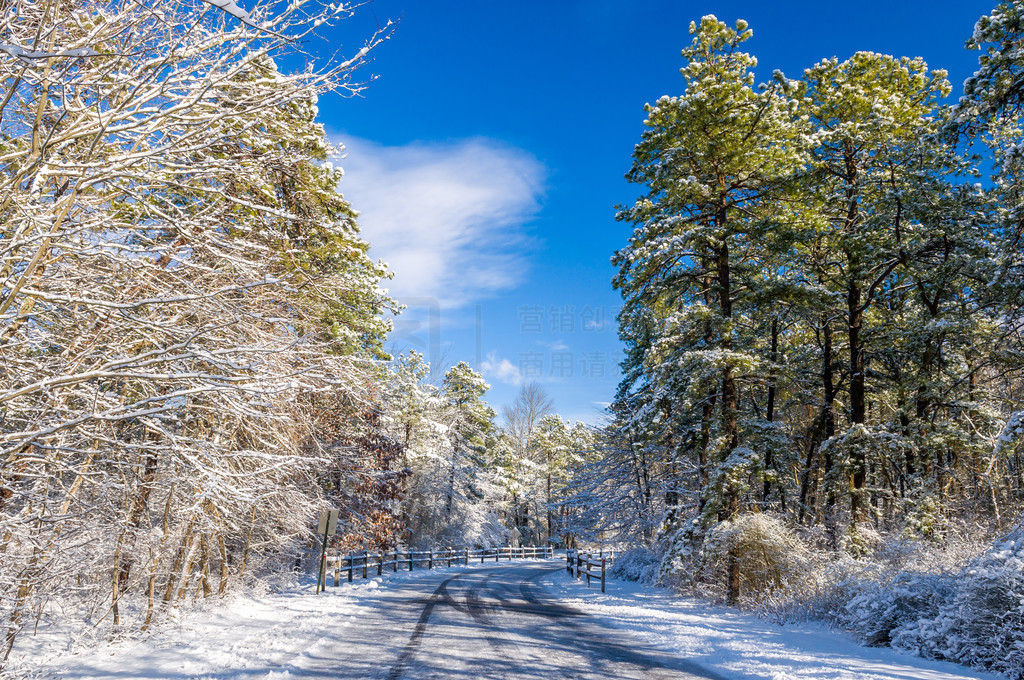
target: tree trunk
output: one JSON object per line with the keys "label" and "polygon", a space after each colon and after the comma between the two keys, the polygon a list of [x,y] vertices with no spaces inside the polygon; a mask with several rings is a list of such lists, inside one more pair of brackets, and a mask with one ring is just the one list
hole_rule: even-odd
{"label": "tree trunk", "polygon": [[[128,513],[126,525],[119,537],[115,553],[115,574],[113,580],[113,588],[112,601],[115,626],[119,624],[119,616],[117,604],[120,597],[127,589],[134,558],[132,548],[146,512],[157,470],[157,452],[150,450],[146,453],[143,471]],[[149,433],[148,439],[155,444],[156,433]]]}
{"label": "tree trunk", "polygon": [[[723,427],[726,443],[722,462],[728,461],[732,453],[739,446],[738,421],[738,398],[736,382],[731,363],[727,359],[722,366],[721,386]],[[731,272],[730,254],[727,241],[718,248],[717,270],[719,302],[723,323],[720,346],[725,355],[731,354],[733,347]],[[740,584],[738,558],[734,550],[730,550],[727,560],[727,602],[735,605],[738,601]],[[724,520],[732,517],[739,511],[739,490],[731,484],[725,489]],[[717,220],[719,226],[724,228],[726,221],[726,209],[724,205],[719,208]]]}
{"label": "tree trunk", "polygon": [[[863,314],[860,310],[861,302],[861,291],[858,285],[851,280],[848,290],[849,331],[848,329],[850,383],[849,387],[850,399],[850,425],[864,425],[866,421],[866,399],[864,353],[860,338]],[[858,448],[851,454],[851,521],[856,525],[864,520],[864,491],[867,469],[867,462],[863,451]]]}
{"label": "tree trunk", "polygon": [[[851,426],[864,425],[866,421],[866,390],[864,352],[860,335],[862,329],[864,308],[862,299],[863,295],[860,280],[862,274],[860,257],[857,243],[846,250],[848,270],[847,279],[847,312],[848,332],[850,420]],[[851,144],[847,143],[844,150],[847,190],[847,213],[845,221],[845,232],[852,237],[858,233],[860,224],[859,203],[860,199],[857,152]],[[851,457],[851,484],[850,493],[851,521],[853,528],[864,519],[864,490],[867,474],[866,460],[863,451],[857,450]]]}
{"label": "tree trunk", "polygon": [[[769,423],[774,422],[774,413],[777,387],[774,366],[778,360],[779,324],[778,316],[773,315],[771,324],[770,357],[773,367],[769,378],[766,408],[766,419]],[[766,446],[764,456],[764,473],[762,502],[767,504],[771,489],[770,473],[774,464],[772,451],[770,446]]]}

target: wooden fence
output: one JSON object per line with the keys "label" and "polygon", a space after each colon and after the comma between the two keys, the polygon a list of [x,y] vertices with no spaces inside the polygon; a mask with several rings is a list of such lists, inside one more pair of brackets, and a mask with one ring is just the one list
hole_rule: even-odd
{"label": "wooden fence", "polygon": [[501,560],[554,558],[554,550],[551,546],[539,547],[507,547],[472,550],[451,548],[439,551],[417,551],[367,552],[345,555],[326,555],[322,582],[319,587],[325,587],[328,574],[333,574],[334,587],[339,585],[342,571],[346,573],[348,582],[352,582],[355,576],[360,576],[365,579],[371,574],[379,576],[389,567],[394,573],[400,569],[412,571],[416,568],[432,569],[436,566],[468,565],[473,561],[479,560],[481,564],[492,560],[497,563]]}
{"label": "wooden fence", "polygon": [[566,571],[579,579],[585,577],[589,588],[592,577],[600,579],[602,594],[606,589],[606,567],[614,561],[615,556],[614,552],[605,553],[602,549],[598,554],[571,549],[566,551]]}

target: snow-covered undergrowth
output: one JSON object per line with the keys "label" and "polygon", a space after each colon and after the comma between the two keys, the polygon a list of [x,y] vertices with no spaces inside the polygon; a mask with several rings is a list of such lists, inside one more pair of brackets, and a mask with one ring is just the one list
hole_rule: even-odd
{"label": "snow-covered undergrowth", "polygon": [[658,555],[651,551],[641,547],[634,547],[618,555],[613,563],[608,569],[609,578],[646,583],[651,583],[655,580],[660,560]]}
{"label": "snow-covered undergrowth", "polygon": [[864,646],[859,640],[820,621],[806,621],[781,624],[757,615],[697,599],[678,596],[667,589],[623,581],[609,581],[605,595],[595,585],[590,588],[566,574],[560,572],[543,582],[563,603],[603,619],[611,626],[630,631],[655,645],[668,649],[725,677],[735,680],[928,680],[996,679],[1001,676],[947,662],[916,657],[897,649]]}
{"label": "snow-covered undergrowth", "polygon": [[[700,546],[683,549],[681,541],[670,542],[663,555],[637,549],[624,553],[612,572],[615,577],[668,586],[679,592],[713,602],[724,600],[724,567],[730,550],[737,558],[743,587],[739,608],[776,623],[823,622],[852,634],[861,644],[892,648],[900,652],[1000,672],[1015,680],[1024,680],[1024,523],[989,547],[976,541],[947,539],[945,543],[870,535],[866,529],[862,547],[870,547],[857,557],[827,550],[815,536],[802,536],[763,514],[745,523],[721,523]],[[650,566],[660,557],[660,569]]]}
{"label": "snow-covered undergrowth", "polygon": [[870,556],[858,559],[842,558],[823,570],[814,593],[790,598],[776,606],[775,614],[817,616],[852,632],[867,645],[887,645],[903,652],[960,663],[976,668],[998,671],[1015,680],[1024,677],[1024,528],[1018,528],[976,556],[970,555],[977,550],[970,545],[934,546],[919,542],[890,542]]}
{"label": "snow-covered undergrowth", "polygon": [[1024,677],[1024,527],[1019,527],[978,558],[974,560],[943,588],[934,608],[920,616],[895,627],[892,633],[892,646],[914,651],[930,657],[949,659],[972,665],[997,670],[1016,680]]}

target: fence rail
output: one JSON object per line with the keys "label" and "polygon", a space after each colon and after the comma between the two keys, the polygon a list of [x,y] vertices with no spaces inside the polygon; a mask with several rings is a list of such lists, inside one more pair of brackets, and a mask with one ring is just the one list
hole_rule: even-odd
{"label": "fence rail", "polygon": [[566,571],[578,579],[585,577],[589,588],[592,577],[600,579],[601,590],[603,594],[606,590],[606,567],[615,560],[615,552],[605,553],[602,549],[596,554],[590,552],[571,549],[566,551]]}
{"label": "fence rail", "polygon": [[325,588],[328,574],[333,574],[334,587],[339,585],[342,572],[346,573],[348,582],[352,582],[355,576],[360,576],[365,579],[372,573],[379,576],[389,567],[394,573],[400,569],[412,571],[416,568],[432,569],[438,566],[450,566],[460,564],[469,565],[471,561],[479,560],[481,564],[491,560],[498,562],[502,560],[554,558],[554,550],[551,546],[537,547],[507,547],[472,550],[451,548],[438,551],[411,551],[367,552],[344,555],[324,555],[325,563],[322,571],[323,579],[318,588]]}

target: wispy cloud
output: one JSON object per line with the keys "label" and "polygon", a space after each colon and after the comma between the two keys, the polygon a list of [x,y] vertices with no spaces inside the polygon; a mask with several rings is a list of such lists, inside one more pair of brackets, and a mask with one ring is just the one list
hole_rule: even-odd
{"label": "wispy cloud", "polygon": [[584,330],[596,332],[604,331],[613,327],[613,319],[601,318],[599,319],[589,320],[585,320],[583,324]]}
{"label": "wispy cloud", "polygon": [[514,364],[506,358],[499,359],[495,352],[490,352],[485,360],[481,362],[480,367],[485,377],[491,377],[509,385],[516,386],[520,385],[522,381],[522,375],[520,369]]}
{"label": "wispy cloud", "polygon": [[545,175],[543,164],[524,151],[481,138],[446,144],[414,144],[390,147],[359,139],[344,139],[347,149],[341,190],[358,212],[363,234],[372,243],[372,256],[385,260],[396,274],[388,286],[396,298],[434,298],[442,308],[458,307],[518,284],[526,272],[525,254],[530,242],[523,228],[539,210]]}

